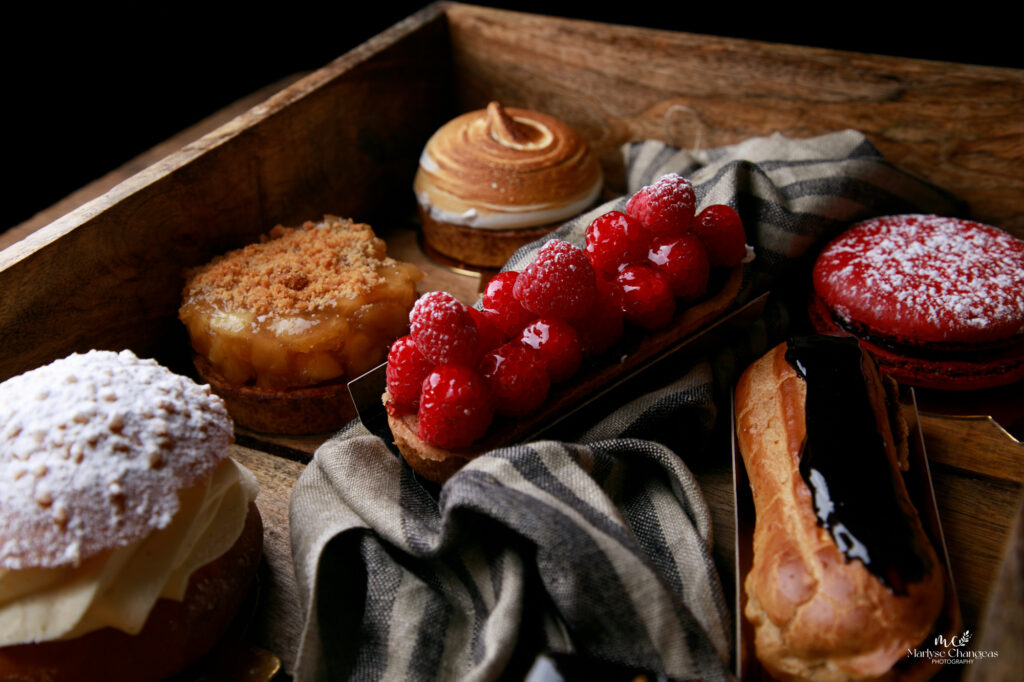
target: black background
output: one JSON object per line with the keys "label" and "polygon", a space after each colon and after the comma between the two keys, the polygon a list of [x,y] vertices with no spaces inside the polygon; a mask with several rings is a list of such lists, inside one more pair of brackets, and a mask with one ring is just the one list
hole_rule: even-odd
{"label": "black background", "polygon": [[[5,87],[6,179],[0,231],[12,226],[237,99],[293,73],[314,70],[425,5],[421,2],[372,0],[364,5],[342,1],[329,5],[284,4],[261,9],[249,4],[215,11],[181,4],[151,7],[143,15],[95,8],[56,11],[44,6],[25,8],[25,17],[2,28]],[[899,3],[884,5],[817,3],[803,7],[790,4],[748,7],[720,1],[699,6],[689,3],[618,3],[600,8],[593,3],[479,3],[541,13],[633,25],[902,56],[1020,68],[1022,63],[1014,21],[976,5],[954,5],[958,10],[894,14]]]}

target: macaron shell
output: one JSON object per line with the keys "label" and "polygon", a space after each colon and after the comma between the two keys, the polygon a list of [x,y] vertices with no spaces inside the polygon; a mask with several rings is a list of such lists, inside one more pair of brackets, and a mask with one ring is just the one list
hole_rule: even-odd
{"label": "macaron shell", "polygon": [[[994,354],[984,360],[930,359],[905,353],[901,354],[860,337],[861,345],[887,373],[900,383],[926,388],[964,391],[996,387],[1024,380],[1024,354],[1020,346]],[[809,308],[810,321],[818,333],[843,336],[855,336],[836,324],[824,301],[818,297],[814,297]]]}
{"label": "macaron shell", "polygon": [[876,336],[906,344],[986,344],[1024,333],[1024,242],[996,228],[967,220],[923,215],[906,215],[872,219],[853,226],[830,243],[819,256],[812,275],[815,292],[835,314],[854,325],[866,327]]}

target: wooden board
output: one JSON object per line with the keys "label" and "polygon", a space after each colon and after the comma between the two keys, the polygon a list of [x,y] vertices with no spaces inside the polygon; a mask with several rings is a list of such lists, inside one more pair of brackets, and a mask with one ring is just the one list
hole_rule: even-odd
{"label": "wooden board", "polygon": [[616,189],[623,189],[619,145],[630,140],[661,138],[686,149],[707,149],[778,131],[793,137],[809,137],[846,128],[861,130],[890,161],[967,199],[976,218],[1024,235],[1024,205],[1017,199],[1024,188],[1024,115],[1024,75],[1018,70],[930,62],[686,34],[497,12],[454,5],[447,10],[460,109],[476,108],[495,98],[513,105],[545,110],[571,123],[593,143]]}
{"label": "wooden board", "polygon": [[[376,220],[379,228],[404,220],[403,208],[411,205],[410,182],[423,141],[448,116],[497,98],[509,105],[539,108],[565,119],[590,140],[607,170],[612,191],[623,189],[618,147],[625,141],[656,137],[690,148],[707,148],[777,131],[799,138],[848,127],[860,129],[894,162],[957,193],[971,203],[976,217],[1024,233],[1024,207],[1018,199],[1024,189],[1024,115],[1024,78],[1017,70],[905,60],[548,18],[459,5],[429,7],[75,211],[0,253],[0,347],[0,379],[75,350],[126,345],[157,355],[177,346],[160,342],[179,331],[174,317],[183,269],[250,240],[279,223],[292,224],[327,213]],[[62,335],[51,334],[52,319],[62,319]]]}
{"label": "wooden board", "polygon": [[[620,144],[653,136],[696,151],[776,131],[800,138],[849,127],[862,130],[891,161],[968,199],[975,216],[1024,236],[1024,73],[1016,70],[916,61],[548,18],[441,2],[429,7],[226,122],[141,171],[132,166],[102,185],[113,188],[72,210],[0,252],[0,380],[76,350],[129,347],[187,373],[187,341],[176,316],[183,269],[254,239],[277,223],[294,224],[329,212],[369,221],[388,241],[392,254],[419,261],[431,271],[424,287],[449,290],[468,302],[475,298],[480,281],[432,265],[419,250],[409,219],[413,212],[411,181],[420,149],[432,130],[456,113],[499,98],[507,105],[541,109],[568,121],[593,144],[606,170],[609,194],[623,191]],[[928,414],[921,418],[966,624],[980,626],[1021,496],[1023,446],[981,422]],[[290,561],[287,509],[292,486],[324,436],[277,438],[240,430],[234,455],[256,473],[263,487],[257,501],[266,524],[262,598],[251,632],[254,642],[280,655],[290,670],[301,625],[301,610]],[[729,471],[713,466],[698,472],[717,526],[715,556],[730,589],[732,495]]]}

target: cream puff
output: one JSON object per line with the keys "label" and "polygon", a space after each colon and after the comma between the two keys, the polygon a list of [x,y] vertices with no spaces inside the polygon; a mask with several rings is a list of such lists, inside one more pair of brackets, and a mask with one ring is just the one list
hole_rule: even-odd
{"label": "cream puff", "polygon": [[160,680],[176,673],[208,652],[227,629],[253,584],[262,549],[262,525],[254,501],[258,488],[254,476],[227,456],[234,432],[224,404],[209,389],[129,352],[92,351],[71,356],[0,383],[0,612],[0,679],[37,680]]}

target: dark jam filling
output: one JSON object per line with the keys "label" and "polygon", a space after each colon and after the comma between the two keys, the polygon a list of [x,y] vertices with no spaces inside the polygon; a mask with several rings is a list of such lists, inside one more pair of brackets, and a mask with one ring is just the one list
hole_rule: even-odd
{"label": "dark jam filling", "polygon": [[948,343],[930,342],[919,344],[902,343],[874,332],[865,325],[848,320],[837,314],[830,312],[829,314],[837,327],[857,337],[895,354],[936,362],[968,362],[979,363],[991,361],[996,358],[1003,352],[1012,352],[1024,343],[1024,333],[987,343]]}
{"label": "dark jam filling", "polygon": [[820,336],[789,339],[786,360],[806,382],[807,396],[805,409],[807,433],[800,464],[801,475],[811,491],[819,524],[828,530],[847,561],[859,560],[896,594],[905,594],[907,584],[921,579],[930,568],[930,562],[900,502],[898,472],[890,463],[863,374],[861,349],[855,339]]}

